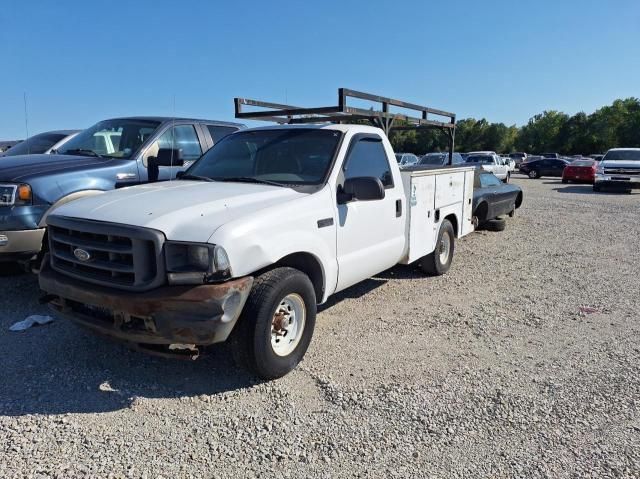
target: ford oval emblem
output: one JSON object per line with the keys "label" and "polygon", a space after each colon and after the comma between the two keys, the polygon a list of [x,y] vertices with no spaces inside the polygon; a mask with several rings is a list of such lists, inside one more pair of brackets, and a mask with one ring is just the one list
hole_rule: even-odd
{"label": "ford oval emblem", "polygon": [[83,262],[88,262],[91,258],[91,254],[87,251],[83,249],[79,248],[75,248],[73,252],[74,256],[79,260]]}

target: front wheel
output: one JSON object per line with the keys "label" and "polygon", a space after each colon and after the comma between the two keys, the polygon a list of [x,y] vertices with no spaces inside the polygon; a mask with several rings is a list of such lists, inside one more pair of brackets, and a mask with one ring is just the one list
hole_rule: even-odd
{"label": "front wheel", "polygon": [[504,180],[503,179],[504,183],[509,183],[510,179],[510,172],[507,172],[507,174]]}
{"label": "front wheel", "polygon": [[449,220],[444,220],[441,225],[438,234],[435,251],[423,257],[420,262],[420,266],[423,271],[430,275],[442,275],[449,271],[453,259],[455,243],[455,234],[453,226]]}
{"label": "front wheel", "polygon": [[601,187],[598,185],[594,184],[593,187],[593,191],[595,192],[599,192],[601,191]]}
{"label": "front wheel", "polygon": [[528,174],[529,178],[534,179],[538,178],[539,176],[539,174],[537,170],[530,170]]}
{"label": "front wheel", "polygon": [[288,267],[280,267],[267,272],[256,278],[238,324],[233,346],[235,358],[245,365],[262,379],[275,379],[283,376],[293,370],[304,357],[312,338],[316,316],[316,297],[314,288],[308,276],[296,269]]}

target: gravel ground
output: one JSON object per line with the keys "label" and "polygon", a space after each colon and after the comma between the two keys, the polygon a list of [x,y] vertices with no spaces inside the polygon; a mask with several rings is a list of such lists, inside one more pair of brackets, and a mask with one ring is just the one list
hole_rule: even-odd
{"label": "gravel ground", "polygon": [[344,292],[321,311],[311,347],[301,367],[281,380],[264,384],[235,369],[224,346],[200,362],[189,363],[152,358],[91,336],[61,320],[17,334],[8,331],[9,325],[27,315],[47,311],[36,302],[39,294],[34,277],[3,272],[0,282],[0,350],[3,354],[0,378],[0,477],[431,477],[435,478],[558,477],[640,477],[640,246],[640,194],[592,194],[590,186],[563,185],[557,180],[514,179],[525,191],[525,203],[503,233],[476,232],[458,243],[452,272],[441,278],[425,278],[413,267],[397,267]]}

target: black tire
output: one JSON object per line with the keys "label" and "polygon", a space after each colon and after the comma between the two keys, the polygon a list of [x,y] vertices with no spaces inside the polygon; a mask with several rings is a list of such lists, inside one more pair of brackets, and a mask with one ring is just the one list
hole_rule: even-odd
{"label": "black tire", "polygon": [[[426,274],[439,276],[448,272],[451,266],[455,249],[455,231],[450,221],[445,219],[441,225],[438,234],[435,251],[423,257],[420,261],[420,267]],[[446,234],[449,238],[449,253],[446,261],[442,262],[439,254]]]}
{"label": "black tire", "polygon": [[595,192],[599,192],[601,191],[601,187],[598,185],[594,184],[593,187],[593,191]]}
{"label": "black tire", "polygon": [[510,179],[510,172],[507,172],[507,176],[506,177],[503,181],[505,183],[509,183]]}
{"label": "black tire", "polygon": [[537,170],[532,169],[532,170],[529,171],[528,176],[528,177],[532,179],[536,179],[540,176]]}
{"label": "black tire", "polygon": [[[246,367],[263,379],[269,380],[282,377],[294,369],[303,358],[311,341],[315,324],[317,303],[314,287],[307,275],[296,269],[288,267],[281,267],[269,271],[256,277],[249,296],[233,333],[232,342],[234,357],[239,365]],[[305,321],[298,344],[288,355],[277,355],[272,346],[272,327],[277,306],[289,295],[299,296],[304,303]]]}
{"label": "black tire", "polygon": [[505,230],[506,226],[506,220],[497,218],[487,221],[484,226],[485,229],[491,231],[501,231]]}
{"label": "black tire", "polygon": [[561,180],[563,184],[567,184],[569,182],[568,180],[563,178],[562,180]]}

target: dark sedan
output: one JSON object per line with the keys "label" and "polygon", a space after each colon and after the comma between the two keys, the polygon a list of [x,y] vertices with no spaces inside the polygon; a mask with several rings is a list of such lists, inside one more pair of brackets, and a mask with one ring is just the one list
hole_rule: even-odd
{"label": "dark sedan", "polygon": [[523,194],[521,188],[513,184],[504,183],[492,173],[478,168],[475,173],[474,183],[473,204],[473,222],[476,229],[482,227],[499,230],[504,229],[504,220],[496,219],[503,215],[514,216],[515,210],[521,206],[523,199]]}
{"label": "dark sedan", "polygon": [[560,159],[555,159],[544,158],[526,162],[521,164],[519,170],[528,176],[533,179],[543,177],[541,176],[562,177],[565,166],[569,165],[569,161]]}

